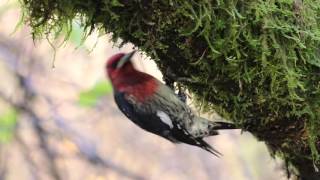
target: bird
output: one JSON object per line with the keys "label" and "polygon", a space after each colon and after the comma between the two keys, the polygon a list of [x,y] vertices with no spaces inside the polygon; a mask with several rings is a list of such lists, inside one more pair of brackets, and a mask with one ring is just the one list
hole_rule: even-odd
{"label": "bird", "polygon": [[196,115],[186,103],[179,99],[173,90],[159,80],[152,76],[136,69],[131,61],[136,51],[133,51],[129,53],[118,53],[110,57],[106,63],[106,73],[113,87],[114,100],[122,113],[135,124],[147,131],[162,137],[174,143],[183,143],[199,147],[211,153],[216,156],[221,156],[222,154],[206,142],[203,138],[210,136],[218,135],[217,130],[226,129],[236,129],[234,124],[226,122],[217,122],[206,119]]}

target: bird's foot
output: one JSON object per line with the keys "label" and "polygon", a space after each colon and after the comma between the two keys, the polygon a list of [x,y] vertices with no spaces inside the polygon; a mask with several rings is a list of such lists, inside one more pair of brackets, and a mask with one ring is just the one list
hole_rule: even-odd
{"label": "bird's foot", "polygon": [[178,94],[177,95],[180,100],[185,103],[187,103],[187,95],[185,91],[185,89],[183,89],[179,84],[178,87]]}
{"label": "bird's foot", "polygon": [[187,95],[184,88],[183,89],[180,83],[190,83],[193,81],[189,78],[183,77],[179,77],[174,73],[172,71],[170,67],[168,67],[164,75],[163,80],[164,80],[166,85],[172,89],[174,92],[176,89],[174,83],[176,82],[178,83],[177,87],[178,93],[176,95],[182,102],[186,103],[187,101]]}

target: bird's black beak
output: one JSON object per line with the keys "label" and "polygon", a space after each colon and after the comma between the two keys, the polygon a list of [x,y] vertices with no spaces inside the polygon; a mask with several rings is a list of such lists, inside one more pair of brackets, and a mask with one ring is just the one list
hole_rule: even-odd
{"label": "bird's black beak", "polygon": [[124,66],[127,62],[131,60],[131,58],[135,53],[136,51],[135,50],[123,56],[119,61],[116,68],[119,69]]}

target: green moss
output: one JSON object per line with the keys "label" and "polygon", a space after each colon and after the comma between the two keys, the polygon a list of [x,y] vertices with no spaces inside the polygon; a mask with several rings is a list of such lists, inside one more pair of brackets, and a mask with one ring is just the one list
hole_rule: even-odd
{"label": "green moss", "polygon": [[[164,73],[169,66],[179,76],[193,79],[188,83],[183,83],[196,95],[197,101],[203,103],[206,110],[216,111],[224,117],[235,122],[239,127],[246,128],[260,139],[272,144],[273,150],[281,152],[290,153],[286,157],[302,154],[313,158],[315,164],[319,167],[319,160],[320,114],[320,45],[320,0],[283,0],[250,0],[246,1],[232,0],[203,0],[195,1],[167,0],[155,1],[133,0],[93,0],[89,1],[81,0],[22,0],[26,20],[32,28],[34,37],[41,37],[50,34],[55,37],[62,31],[61,27],[72,27],[72,20],[77,17],[89,33],[95,28],[108,33],[112,32],[114,40],[122,39],[123,43],[132,42],[142,50],[155,59],[160,68]],[[288,145],[292,149],[280,146],[288,142],[293,143]],[[272,131],[276,132],[274,136],[269,136]],[[294,134],[300,134],[302,137],[295,137]],[[297,147],[294,153],[292,147]]]}

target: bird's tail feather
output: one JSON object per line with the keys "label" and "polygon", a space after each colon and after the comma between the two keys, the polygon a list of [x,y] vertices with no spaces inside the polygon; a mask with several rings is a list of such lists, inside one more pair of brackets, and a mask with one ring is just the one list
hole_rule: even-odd
{"label": "bird's tail feather", "polygon": [[199,147],[205,150],[218,157],[221,157],[222,155],[221,153],[212,147],[212,146],[202,139],[198,139],[197,142],[201,143],[197,145],[199,146]]}
{"label": "bird's tail feather", "polygon": [[196,117],[191,127],[189,132],[194,136],[197,137],[206,137],[211,136],[218,135],[218,134],[217,130],[232,129],[236,129],[235,125],[231,123],[218,121],[211,121],[207,119],[200,117]]}
{"label": "bird's tail feather", "polygon": [[216,121],[212,121],[211,125],[212,125],[210,129],[213,130],[217,130],[232,129],[237,129],[235,125],[231,123],[225,122]]}

